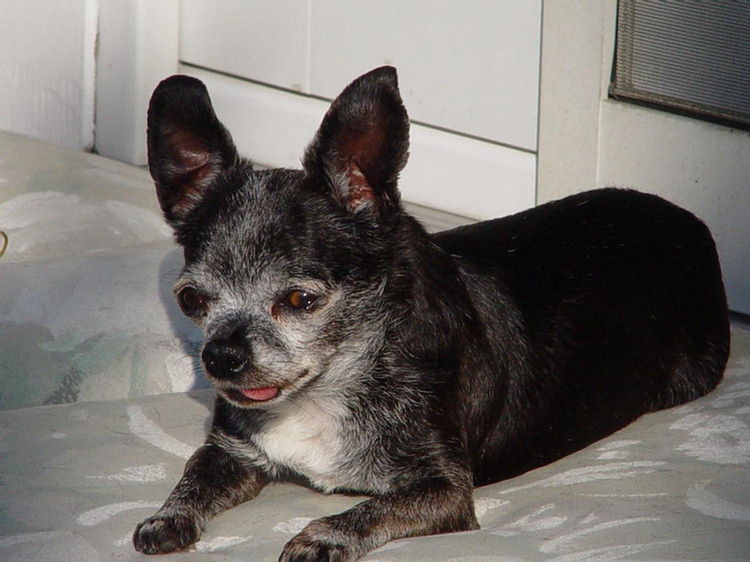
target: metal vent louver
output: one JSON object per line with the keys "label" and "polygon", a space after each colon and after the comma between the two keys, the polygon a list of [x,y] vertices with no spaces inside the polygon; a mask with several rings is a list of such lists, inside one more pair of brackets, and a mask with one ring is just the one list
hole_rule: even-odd
{"label": "metal vent louver", "polygon": [[744,128],[750,128],[750,1],[744,0],[619,0],[616,60],[610,94],[614,97],[648,104],[704,118],[713,119]]}

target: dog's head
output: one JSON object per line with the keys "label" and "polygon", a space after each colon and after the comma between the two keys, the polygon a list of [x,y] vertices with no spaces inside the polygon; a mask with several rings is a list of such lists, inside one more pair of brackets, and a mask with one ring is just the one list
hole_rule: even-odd
{"label": "dog's head", "polygon": [[230,135],[217,118],[204,84],[192,77],[174,76],[159,84],[152,97],[148,117],[149,166],[161,207],[184,249],[185,267],[174,291],[182,311],[203,328],[206,340],[202,355],[206,373],[223,396],[240,407],[274,404],[307,388],[335,389],[338,378],[360,361],[366,361],[379,338],[382,319],[386,263],[392,258],[390,238],[402,215],[396,180],[407,159],[408,119],[398,91],[395,69],[383,66],[357,79],[333,102],[304,157],[302,170],[254,170],[250,162],[239,157]]}

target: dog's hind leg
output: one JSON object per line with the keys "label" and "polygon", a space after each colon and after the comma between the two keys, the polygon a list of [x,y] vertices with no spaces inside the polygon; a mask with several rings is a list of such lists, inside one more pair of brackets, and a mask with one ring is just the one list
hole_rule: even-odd
{"label": "dog's hind leg", "polygon": [[679,405],[701,397],[711,392],[721,382],[729,353],[728,337],[723,337],[716,341],[705,341],[705,351],[689,360],[685,357],[674,369],[673,374],[663,390],[659,392],[650,409],[654,411]]}

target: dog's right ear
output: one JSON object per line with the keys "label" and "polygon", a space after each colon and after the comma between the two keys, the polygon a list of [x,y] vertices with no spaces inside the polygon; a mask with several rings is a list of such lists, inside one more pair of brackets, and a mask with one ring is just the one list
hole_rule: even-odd
{"label": "dog's right ear", "polygon": [[175,227],[179,227],[194,208],[198,206],[206,190],[220,172],[234,165],[238,159],[238,154],[230,135],[218,119],[214,111],[207,89],[201,81],[184,75],[176,75],[161,81],[152,95],[148,112],[148,128],[147,137],[149,170],[155,182],[158,199],[167,221]]}

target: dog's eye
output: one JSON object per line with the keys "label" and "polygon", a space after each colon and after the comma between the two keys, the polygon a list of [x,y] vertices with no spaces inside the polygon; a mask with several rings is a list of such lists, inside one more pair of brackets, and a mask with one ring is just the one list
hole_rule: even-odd
{"label": "dog's eye", "polygon": [[207,308],[207,303],[206,298],[195,289],[191,287],[185,287],[179,291],[177,295],[178,303],[185,314],[190,316],[204,314]]}
{"label": "dog's eye", "polygon": [[274,302],[271,308],[271,315],[277,320],[287,312],[295,313],[298,312],[312,312],[316,310],[325,303],[325,299],[313,293],[300,289],[293,289]]}
{"label": "dog's eye", "polygon": [[294,310],[304,310],[309,311],[313,309],[318,299],[315,295],[302,290],[293,290],[285,298],[284,303],[286,306]]}

